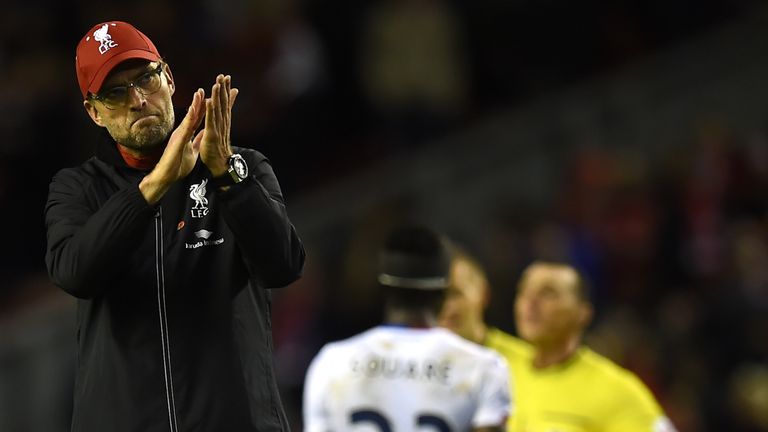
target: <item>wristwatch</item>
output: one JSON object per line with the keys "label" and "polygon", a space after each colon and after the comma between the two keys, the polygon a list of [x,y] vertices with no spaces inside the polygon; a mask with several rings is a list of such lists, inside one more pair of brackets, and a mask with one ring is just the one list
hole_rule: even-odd
{"label": "wristwatch", "polygon": [[249,172],[247,164],[244,158],[239,154],[232,154],[228,160],[228,169],[226,173],[218,177],[215,177],[211,180],[215,187],[220,187],[231,186],[240,183],[248,177],[248,172]]}

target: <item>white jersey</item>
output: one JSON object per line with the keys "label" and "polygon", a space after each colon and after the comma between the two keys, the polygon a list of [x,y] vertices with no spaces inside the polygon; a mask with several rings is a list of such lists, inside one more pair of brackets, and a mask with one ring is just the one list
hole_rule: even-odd
{"label": "white jersey", "polygon": [[506,361],[495,352],[465,340],[447,330],[440,328],[419,329],[391,326],[379,326],[346,340],[327,344],[317,355],[308,369],[304,393],[304,430],[308,432],[350,431],[354,432],[467,431],[477,427],[504,425],[510,410],[509,377]]}

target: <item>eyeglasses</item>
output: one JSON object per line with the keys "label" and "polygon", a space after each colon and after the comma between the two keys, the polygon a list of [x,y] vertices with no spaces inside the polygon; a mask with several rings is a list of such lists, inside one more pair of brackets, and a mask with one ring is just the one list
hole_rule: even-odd
{"label": "eyeglasses", "polygon": [[130,98],[129,92],[131,87],[135,88],[138,92],[145,96],[155,93],[160,89],[162,82],[160,75],[165,65],[161,63],[154,69],[144,73],[134,80],[126,84],[109,88],[90,96],[92,99],[100,101],[107,109],[113,110],[118,108],[127,106]]}

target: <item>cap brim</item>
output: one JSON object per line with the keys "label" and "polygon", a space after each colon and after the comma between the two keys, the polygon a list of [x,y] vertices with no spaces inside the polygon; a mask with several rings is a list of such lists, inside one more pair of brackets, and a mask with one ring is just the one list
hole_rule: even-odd
{"label": "cap brim", "polygon": [[108,75],[116,66],[124,61],[132,59],[145,59],[151,61],[157,61],[161,59],[157,54],[143,49],[133,49],[118,54],[107,60],[97,72],[88,87],[88,92],[95,94],[99,91],[104,81]]}

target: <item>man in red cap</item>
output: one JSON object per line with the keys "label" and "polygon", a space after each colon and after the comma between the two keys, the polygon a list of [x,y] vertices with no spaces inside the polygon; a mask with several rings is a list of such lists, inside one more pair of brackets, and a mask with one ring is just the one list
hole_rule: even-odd
{"label": "man in red cap", "polygon": [[88,31],[77,46],[76,69],[84,106],[92,121],[105,131],[93,157],[78,167],[63,169],[52,180],[45,212],[48,242],[45,261],[53,282],[78,299],[78,358],[72,431],[288,431],[273,371],[269,288],[283,287],[300,277],[306,252],[288,218],[279,184],[267,159],[257,151],[230,145],[231,110],[239,91],[231,87],[231,76],[218,75],[208,98],[203,89],[197,90],[187,111],[177,116],[171,103],[176,84],[169,68],[150,39],[127,22],[112,21],[98,24]]}

